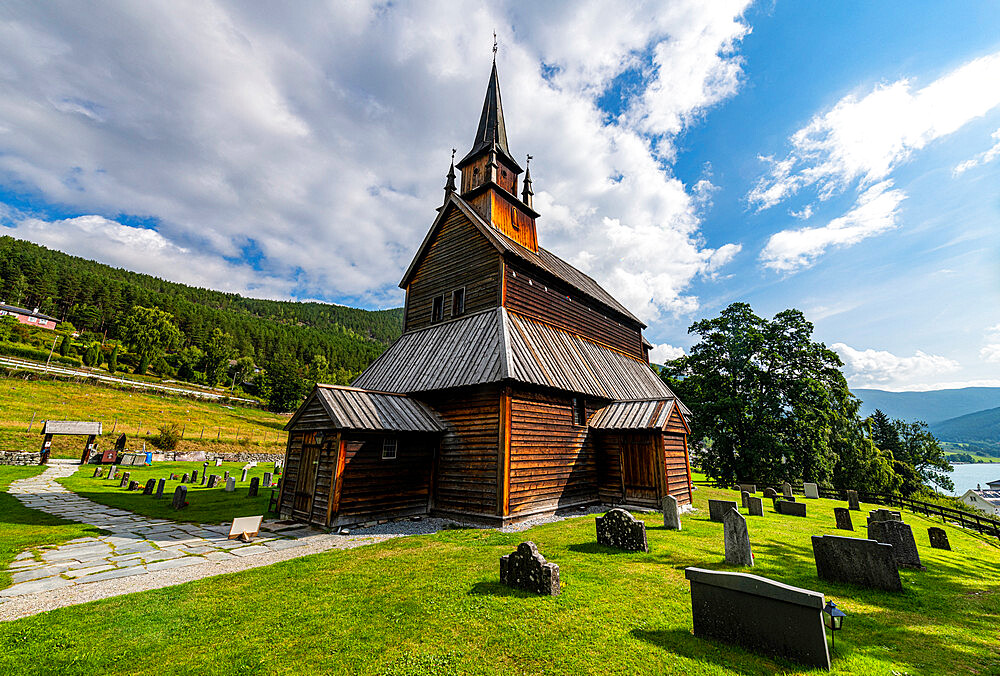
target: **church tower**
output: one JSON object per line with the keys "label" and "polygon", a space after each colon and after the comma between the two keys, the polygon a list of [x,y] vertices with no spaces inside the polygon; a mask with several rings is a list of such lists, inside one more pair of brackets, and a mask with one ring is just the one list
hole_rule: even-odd
{"label": "church tower", "polygon": [[[517,196],[518,176],[523,172],[509,150],[503,113],[497,69],[494,61],[481,116],[472,149],[456,166],[461,172],[461,196],[495,229],[530,251],[538,253],[538,245],[535,221],[539,214]],[[531,195],[529,186],[527,195]]]}

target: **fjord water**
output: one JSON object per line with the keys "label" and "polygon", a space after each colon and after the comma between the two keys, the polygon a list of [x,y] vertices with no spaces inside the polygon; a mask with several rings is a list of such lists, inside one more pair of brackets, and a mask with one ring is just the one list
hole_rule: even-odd
{"label": "fjord water", "polygon": [[979,483],[985,489],[987,482],[1000,480],[1000,462],[995,463],[981,463],[953,464],[953,471],[949,474],[955,486],[952,495],[960,496],[970,489],[975,489]]}

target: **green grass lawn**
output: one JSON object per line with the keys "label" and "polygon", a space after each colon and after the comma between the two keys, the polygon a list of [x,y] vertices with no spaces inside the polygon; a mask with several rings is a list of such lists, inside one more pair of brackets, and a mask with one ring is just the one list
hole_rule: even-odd
{"label": "green grass lawn", "polygon": [[[262,485],[256,498],[247,497],[250,480],[255,476],[263,478],[264,472],[273,472],[273,463],[262,463],[249,471],[247,482],[239,482],[243,463],[225,462],[216,468],[213,461],[209,463],[209,475],[218,474],[221,478],[227,469],[237,479],[236,490],[231,493],[224,491],[225,482],[221,479],[216,488],[210,489],[201,485],[202,462],[158,462],[150,466],[120,466],[118,472],[130,471],[130,481],[138,481],[143,487],[148,479],[167,478],[162,499],[142,495],[141,491],[128,491],[119,487],[120,480],[108,479],[109,466],[103,466],[104,478],[93,478],[94,465],[82,466],[74,475],[58,480],[62,485],[81,496],[111,507],[119,508],[150,517],[197,523],[220,523],[237,517],[265,514],[271,490]],[[198,484],[188,484],[187,500],[190,506],[178,511],[171,508],[171,501],[175,489],[181,482],[182,474],[199,472]],[[170,474],[175,474],[179,480],[169,480]]]}
{"label": "green grass lawn", "polygon": [[[148,450],[156,450],[148,443],[149,437],[158,434],[158,426],[174,422],[182,428],[185,436],[176,450],[284,452],[286,435],[281,429],[289,417],[254,408],[137,391],[130,392],[86,383],[50,380],[27,381],[15,378],[2,378],[0,382],[0,449],[39,450],[42,442],[41,429],[42,420],[89,420],[103,422],[104,434],[99,443],[101,450],[113,446],[117,436],[124,432],[129,437],[129,447],[139,449],[146,440]],[[54,437],[52,457],[80,457],[86,440],[84,436]],[[34,414],[34,423],[28,431]]]}
{"label": "green grass lawn", "polygon": [[[735,492],[702,488],[695,493],[699,513],[683,516],[683,531],[665,531],[660,515],[645,515],[651,553],[621,553],[595,544],[593,518],[585,517],[539,526],[520,534],[502,534],[492,530],[461,529],[295,559],[281,564],[59,610],[0,625],[0,674],[269,674],[336,673],[391,674],[750,674],[803,673],[795,664],[755,655],[733,646],[695,638],[691,633],[690,591],[682,569],[690,565],[725,570],[721,524],[707,521],[707,497],[735,498]],[[817,580],[809,537],[814,534],[843,534],[833,528],[832,500],[810,500],[808,519],[774,515],[767,500],[765,517],[747,517],[757,562],[754,573],[824,593],[849,614],[832,653],[834,674],[1000,674],[1000,551],[995,544],[955,528],[946,526],[954,551],[931,550],[925,528],[934,522],[904,512],[904,519],[913,526],[926,572],[903,570],[904,593],[890,594]],[[498,558],[529,538],[560,568],[563,595],[553,598],[534,597],[499,585]]]}
{"label": "green grass lawn", "polygon": [[40,474],[45,468],[41,466],[22,467],[0,466],[0,590],[10,585],[10,574],[7,568],[17,555],[23,551],[47,545],[56,545],[72,539],[103,534],[103,531],[94,527],[67,520],[25,507],[16,497],[8,493],[7,489],[12,481],[31,477]]}

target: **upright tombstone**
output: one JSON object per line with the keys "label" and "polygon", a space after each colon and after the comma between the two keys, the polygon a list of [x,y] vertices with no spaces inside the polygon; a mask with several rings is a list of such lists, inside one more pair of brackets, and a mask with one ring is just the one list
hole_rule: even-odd
{"label": "upright tombstone", "polygon": [[256,497],[258,494],[260,477],[253,477],[250,481],[248,493],[248,497]]}
{"label": "upright tombstone", "polygon": [[849,530],[853,531],[854,529],[849,509],[840,507],[835,507],[834,511],[837,529]]}
{"label": "upright tombstone", "polygon": [[738,485],[741,492],[746,492],[752,495],[756,493],[756,484],[744,484],[742,483]]}
{"label": "upright tombstone", "polygon": [[96,466],[93,473],[92,478],[99,478],[101,473],[101,469],[100,466]]}
{"label": "upright tombstone", "polygon": [[724,516],[723,524],[724,528],[725,559],[728,564],[738,566],[753,567],[754,563],[750,540],[745,519],[737,510],[731,509]]}
{"label": "upright tombstone", "polygon": [[536,545],[529,541],[520,543],[515,551],[510,554],[500,557],[500,579],[501,583],[508,586],[525,590],[535,594],[556,596],[560,594],[559,571],[558,565],[547,561],[538,551]]}
{"label": "upright tombstone", "polygon": [[750,516],[763,516],[763,502],[761,497],[751,496],[747,500],[747,508]]}
{"label": "upright tombstone", "polygon": [[156,481],[154,478],[150,478],[146,483],[143,491],[143,495],[152,495],[155,488]]}
{"label": "upright tombstone", "polygon": [[174,510],[180,510],[186,505],[187,486],[183,485],[179,485],[175,489],[171,505]]}
{"label": "upright tombstone", "polygon": [[156,492],[154,498],[162,498],[165,486],[165,479],[161,477],[157,483]]}
{"label": "upright tombstone", "polygon": [[115,465],[111,465],[108,472],[107,477],[109,479],[114,479],[117,472],[117,466]]}
{"label": "upright tombstone", "polygon": [[188,473],[184,473],[181,479],[181,483],[186,484],[190,482],[190,477]]}
{"label": "upright tombstone", "polygon": [[806,504],[802,503],[783,500],[780,500],[775,503],[776,512],[783,515],[789,515],[793,516],[806,517]]}
{"label": "upright tombstone", "polygon": [[815,483],[807,483],[809,482],[803,484],[804,494],[805,498],[815,499],[819,499],[818,485]]}
{"label": "upright tombstone", "polygon": [[272,473],[268,472],[263,472],[263,483],[265,487],[270,487],[272,482]]}
{"label": "upright tombstone", "polygon": [[725,514],[730,508],[737,509],[737,504],[735,501],[719,500],[713,500],[709,499],[709,515],[711,521],[722,522]]}
{"label": "upright tombstone", "polygon": [[236,478],[232,477],[227,478],[224,490],[227,492],[233,492],[235,489],[235,479]]}
{"label": "upright tombstone", "polygon": [[750,497],[750,493],[747,491],[741,491],[741,507],[745,509],[747,506],[748,498]]}
{"label": "upright tombstone", "polygon": [[910,568],[923,569],[911,527],[902,521],[888,520],[884,521],[874,521],[868,524],[868,538],[879,542],[892,545],[893,554],[897,565]]}
{"label": "upright tombstone", "polygon": [[206,460],[203,464],[203,468],[201,478],[201,485],[205,485],[207,480],[209,463]]}
{"label": "upright tombstone", "polygon": [[662,503],[664,518],[664,528],[674,530],[682,530],[678,504],[676,497],[668,495],[662,499]]}
{"label": "upright tombstone", "polygon": [[246,482],[248,473],[248,468],[244,467],[242,470],[241,475],[240,482]]}
{"label": "upright tombstone", "polygon": [[130,481],[128,485],[127,490],[132,491],[138,490],[140,486],[139,482],[137,481]]}
{"label": "upright tombstone", "polygon": [[215,462],[215,466],[217,467],[221,466],[223,462],[222,458],[216,458]]}
{"label": "upright tombstone", "polygon": [[894,556],[892,546],[867,539],[826,535],[828,536],[812,536],[812,543],[818,578],[825,580],[848,583],[886,591],[902,591],[902,586]]}
{"label": "upright tombstone", "polygon": [[775,499],[778,495],[777,491],[773,488],[769,487],[764,489],[763,494],[764,498],[771,499]]}
{"label": "upright tombstone", "polygon": [[599,544],[628,551],[649,551],[644,522],[636,519],[624,509],[616,508],[606,513],[603,517],[595,518],[597,540]]}
{"label": "upright tombstone", "polygon": [[230,476],[230,471],[226,470],[223,477],[224,479],[228,480]]}
{"label": "upright tombstone", "polygon": [[858,494],[857,490],[847,490],[848,509],[855,511],[860,511],[860,506]]}
{"label": "upright tombstone", "polygon": [[193,470],[191,474],[190,484],[194,484],[198,483],[198,472],[197,470]]}
{"label": "upright tombstone", "polygon": [[123,488],[127,486],[130,478],[130,472],[123,472],[121,480],[119,487]]}
{"label": "upright tombstone", "polygon": [[931,547],[936,549],[949,550],[950,552],[951,549],[947,534],[945,530],[939,527],[928,527],[928,534]]}
{"label": "upright tombstone", "polygon": [[830,662],[823,613],[825,598],[822,593],[795,587],[752,574],[726,571],[714,571],[690,567],[685,569],[685,576],[691,583],[693,629],[695,637],[715,639],[742,646],[751,650],[781,657],[812,667],[829,670]]}
{"label": "upright tombstone", "polygon": [[783,496],[787,498],[793,496],[792,486],[787,482],[782,483],[782,490]]}
{"label": "upright tombstone", "polygon": [[208,480],[207,487],[210,488],[215,488],[220,478],[219,475],[211,474]]}
{"label": "upright tombstone", "polygon": [[890,510],[880,508],[880,509],[869,511],[868,522],[869,525],[876,521],[902,521],[901,512]]}

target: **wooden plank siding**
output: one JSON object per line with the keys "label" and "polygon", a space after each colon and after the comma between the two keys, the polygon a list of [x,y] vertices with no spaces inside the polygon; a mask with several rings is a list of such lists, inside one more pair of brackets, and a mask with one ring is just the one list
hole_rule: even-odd
{"label": "wooden plank siding", "polygon": [[447,512],[461,512],[484,516],[498,516],[498,457],[499,453],[501,389],[497,384],[479,387],[421,394],[420,398],[434,409],[449,427],[442,439],[436,463],[434,495],[434,509]]}
{"label": "wooden plank siding", "polygon": [[295,489],[298,478],[301,459],[302,443],[304,433],[300,431],[289,431],[283,473],[281,479],[281,490],[279,498],[279,513],[282,518],[290,518],[294,501]]}
{"label": "wooden plank siding", "polygon": [[646,354],[643,349],[641,333],[638,327],[626,326],[593,307],[593,301],[566,286],[550,280],[542,281],[540,273],[506,260],[504,274],[504,304],[510,310],[526,317],[542,321],[563,330],[606,345],[638,359],[646,359]]}
{"label": "wooden plank siding", "polygon": [[[597,465],[595,448],[588,427],[575,425],[573,419],[572,396],[515,389],[510,399],[510,420],[509,514],[513,516],[520,513],[552,509],[597,501]],[[588,418],[597,410],[593,407],[589,407]]]}
{"label": "wooden plank siding", "polygon": [[534,218],[520,210],[517,206],[504,196],[495,191],[490,191],[491,206],[489,220],[492,226],[511,239],[531,251],[537,251],[538,245]]}
{"label": "wooden plank siding", "polygon": [[431,326],[433,298],[444,295],[443,320],[452,318],[452,290],[465,287],[465,315],[498,306],[500,295],[500,254],[457,208],[452,207],[451,212],[445,219],[408,286],[404,325],[404,332]]}
{"label": "wooden plank siding", "polygon": [[680,505],[692,504],[692,486],[689,455],[687,444],[687,430],[676,407],[675,407],[663,433],[664,461],[669,493],[675,497]]}

